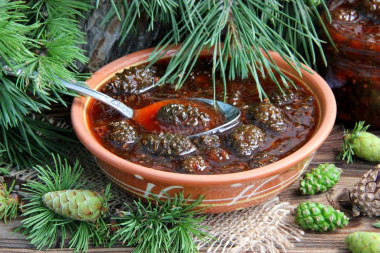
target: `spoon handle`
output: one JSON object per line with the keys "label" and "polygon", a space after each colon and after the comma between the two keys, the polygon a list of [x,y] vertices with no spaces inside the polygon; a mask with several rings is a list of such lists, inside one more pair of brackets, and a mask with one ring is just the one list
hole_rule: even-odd
{"label": "spoon handle", "polygon": [[133,116],[133,109],[127,106],[121,102],[107,95],[92,89],[88,88],[85,86],[67,82],[63,80],[61,80],[62,84],[68,89],[75,91],[80,94],[83,95],[89,96],[98,100],[108,105],[118,111],[124,116],[128,118],[132,118]]}

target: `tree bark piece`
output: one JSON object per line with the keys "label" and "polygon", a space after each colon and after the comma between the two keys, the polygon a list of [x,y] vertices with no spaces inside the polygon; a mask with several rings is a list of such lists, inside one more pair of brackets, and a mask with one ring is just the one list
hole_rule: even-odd
{"label": "tree bark piece", "polygon": [[81,47],[87,51],[86,55],[89,59],[89,62],[85,65],[78,65],[80,72],[94,72],[108,63],[120,57],[130,53],[155,46],[162,39],[165,34],[165,30],[161,25],[156,23],[153,31],[148,31],[149,23],[150,21],[140,17],[137,29],[137,33],[130,32],[122,44],[120,46],[121,36],[120,32],[122,24],[115,14],[107,23],[108,24],[102,25],[101,24],[111,7],[111,1],[101,1],[98,8],[94,9],[88,13],[86,19],[81,19],[80,22],[82,27],[82,31],[86,33],[87,44]]}

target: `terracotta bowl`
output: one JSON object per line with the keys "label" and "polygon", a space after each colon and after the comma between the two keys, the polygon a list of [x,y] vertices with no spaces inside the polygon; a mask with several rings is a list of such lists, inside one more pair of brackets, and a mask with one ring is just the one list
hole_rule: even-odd
{"label": "terracotta bowl", "polygon": [[[115,155],[103,147],[92,134],[87,123],[88,119],[87,110],[91,98],[83,97],[75,98],[72,108],[72,121],[75,132],[82,143],[94,156],[98,165],[112,181],[131,194],[143,198],[149,198],[150,191],[160,197],[166,198],[165,192],[172,196],[176,193],[183,191],[186,197],[191,195],[191,199],[195,199],[201,195],[205,196],[202,205],[208,206],[205,213],[216,213],[232,211],[255,205],[275,196],[292,185],[309,165],[316,151],[328,136],[334,124],[336,115],[336,104],[334,96],[328,85],[318,74],[311,70],[311,74],[303,70],[302,81],[315,96],[319,107],[320,117],[316,130],[308,142],[298,150],[287,157],[269,165],[256,169],[242,172],[218,175],[194,175],[166,172],[157,170],[132,163]],[[92,89],[99,89],[103,84],[117,73],[131,66],[146,62],[153,49],[146,49],[120,58],[110,63],[97,71],[87,83]],[[292,75],[297,76],[293,69],[288,66],[277,53],[271,53],[272,57],[282,69]],[[167,53],[166,57],[171,57],[176,51],[175,47]],[[204,50],[201,55],[212,55],[211,51]]]}

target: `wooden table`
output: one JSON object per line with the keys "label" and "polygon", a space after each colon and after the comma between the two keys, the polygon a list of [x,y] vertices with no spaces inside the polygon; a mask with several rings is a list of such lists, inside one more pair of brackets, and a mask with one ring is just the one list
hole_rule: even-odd
{"label": "wooden table", "polygon": [[[368,217],[352,218],[351,211],[347,196],[347,191],[351,189],[360,179],[365,172],[375,167],[378,163],[371,163],[356,159],[353,164],[348,164],[344,161],[339,161],[335,159],[341,150],[342,142],[342,137],[344,130],[342,125],[336,124],[333,130],[325,142],[318,150],[316,155],[311,164],[314,167],[321,163],[333,163],[338,167],[342,168],[343,170],[340,180],[336,186],[334,186],[332,194],[325,194],[325,193],[312,196],[302,196],[299,192],[299,186],[298,182],[294,184],[287,190],[280,195],[281,201],[288,201],[295,206],[299,203],[306,200],[318,202],[325,204],[330,204],[327,198],[330,195],[333,199],[339,209],[344,212],[350,219],[347,227],[327,233],[321,233],[305,232],[302,242],[294,242],[295,247],[287,252],[327,252],[350,252],[345,246],[344,239],[348,234],[357,231],[365,231],[380,232],[380,229],[373,227],[373,223],[378,219]],[[380,131],[372,131],[370,127],[369,131],[380,137]]]}
{"label": "wooden table", "polygon": [[[354,164],[346,164],[346,162],[336,160],[335,158],[338,154],[341,148],[342,141],[343,127],[337,124],[324,144],[319,148],[311,166],[316,166],[321,163],[334,163],[343,170],[339,183],[333,188],[334,190],[330,196],[334,199],[337,206],[351,218],[348,226],[342,229],[326,233],[320,233],[306,232],[302,241],[298,242],[294,241],[295,248],[287,249],[289,253],[318,252],[351,252],[344,246],[344,240],[345,236],[354,231],[375,231],[380,232],[380,230],[372,226],[376,221],[376,218],[361,217],[359,218],[352,218],[350,214],[349,206],[345,200],[345,194],[347,190],[352,188],[353,184],[359,181],[362,175],[368,170],[374,167],[377,163],[370,163],[357,159]],[[0,223],[0,252],[32,252],[33,248],[26,239],[18,234],[12,234],[11,231],[19,225],[20,221],[16,220],[6,224]],[[297,182],[279,196],[281,201],[286,201],[296,206],[301,202],[307,200],[329,204],[326,193],[313,196],[302,196],[299,191]],[[124,247],[117,247],[109,249],[90,249],[89,252],[130,252],[131,250]],[[49,252],[71,252],[71,250],[62,249],[64,250],[49,250]],[[371,131],[370,131],[380,136],[380,131]]]}

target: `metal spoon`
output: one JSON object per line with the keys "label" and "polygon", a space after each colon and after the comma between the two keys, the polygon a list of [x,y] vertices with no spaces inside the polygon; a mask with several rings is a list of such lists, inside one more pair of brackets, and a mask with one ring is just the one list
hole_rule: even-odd
{"label": "metal spoon", "polygon": [[[73,83],[69,83],[63,80],[62,82],[66,88],[75,91],[80,94],[92,97],[108,105],[113,108],[119,112],[124,116],[131,119],[137,119],[133,116],[143,113],[144,108],[139,109],[135,110],[127,106],[121,102],[105,94],[89,88],[84,86]],[[212,129],[202,132],[194,134],[189,136],[191,138],[203,135],[209,134],[213,134],[222,133],[232,128],[238,124],[240,119],[241,113],[239,109],[231,105],[219,101],[215,101],[210,99],[198,98],[190,98],[186,100],[193,100],[203,102],[215,106],[217,110],[223,114],[226,119],[226,123]],[[160,105],[163,106],[167,104],[176,99],[170,99],[157,102],[153,105],[158,106]],[[150,106],[144,107],[146,108]]]}

